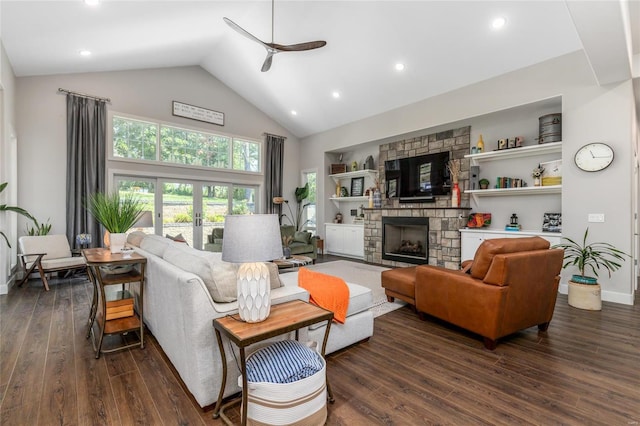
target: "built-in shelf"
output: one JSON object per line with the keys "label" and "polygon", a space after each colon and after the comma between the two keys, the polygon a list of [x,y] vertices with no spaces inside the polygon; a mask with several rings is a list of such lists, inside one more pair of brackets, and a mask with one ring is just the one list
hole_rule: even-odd
{"label": "built-in shelf", "polygon": [[562,190],[562,185],[551,185],[549,186],[526,187],[512,188],[499,188],[480,190],[466,190],[465,193],[470,194],[475,197],[502,196],[534,195],[551,194],[560,194]]}
{"label": "built-in shelf", "polygon": [[[359,170],[355,171],[329,175],[337,184],[343,179],[362,177],[370,177],[374,182],[377,177],[377,170],[365,169],[367,170]],[[356,198],[355,196],[351,198]],[[348,197],[343,197],[346,198]]]}
{"label": "built-in shelf", "polygon": [[356,197],[331,197],[330,200],[334,202],[334,204],[338,207],[341,202],[367,202],[368,204],[369,197],[365,196],[358,196]]}
{"label": "built-in shelf", "polygon": [[512,158],[518,158],[530,156],[535,156],[552,153],[562,153],[562,142],[551,142],[553,143],[548,143],[501,150],[486,152],[475,154],[468,154],[464,157],[470,159],[474,163],[485,161],[498,160],[502,160]]}

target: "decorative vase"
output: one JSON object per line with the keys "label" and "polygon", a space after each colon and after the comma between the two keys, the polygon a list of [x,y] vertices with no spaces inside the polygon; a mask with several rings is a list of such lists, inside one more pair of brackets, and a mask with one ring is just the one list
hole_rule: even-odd
{"label": "decorative vase", "polygon": [[460,207],[461,203],[461,193],[458,182],[453,184],[452,195],[452,207]]}
{"label": "decorative vase", "polygon": [[237,290],[238,312],[240,317],[243,321],[251,323],[260,322],[264,320],[269,316],[270,310],[270,280],[269,271],[266,265],[260,261],[255,263],[244,263],[239,266],[237,277]]}
{"label": "decorative vase", "polygon": [[110,233],[109,237],[110,249],[111,253],[121,253],[121,252],[125,245],[127,236],[126,233]]}
{"label": "decorative vase", "polygon": [[476,145],[477,149],[477,152],[480,153],[484,152],[484,140],[483,142],[482,134],[480,134]]}
{"label": "decorative vase", "polygon": [[286,259],[292,258],[291,257],[291,251],[290,247],[283,247],[283,254]]}
{"label": "decorative vase", "polygon": [[539,177],[534,177],[534,186],[536,187],[541,186],[541,181]]}
{"label": "decorative vase", "polygon": [[373,207],[376,208],[380,208],[382,207],[381,194],[379,190],[377,189],[376,189],[373,195]]}

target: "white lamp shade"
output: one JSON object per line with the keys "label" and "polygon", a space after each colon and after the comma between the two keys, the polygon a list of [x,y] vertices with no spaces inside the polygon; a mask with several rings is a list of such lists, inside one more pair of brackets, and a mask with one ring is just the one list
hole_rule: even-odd
{"label": "white lamp shade", "polygon": [[153,227],[153,215],[151,211],[143,211],[139,216],[136,222],[134,223],[133,228],[146,228]]}
{"label": "white lamp shade", "polygon": [[274,215],[228,215],[225,220],[222,254],[222,260],[234,263],[242,263],[238,271],[237,278],[238,312],[242,320],[253,323],[265,320],[270,312],[270,277],[268,269],[262,262],[281,258],[283,255],[278,216]]}
{"label": "white lamp shade", "polygon": [[227,262],[236,263],[259,262],[270,261],[283,257],[282,244],[278,216],[269,214],[260,215],[228,215],[225,219],[222,253],[222,260]]}

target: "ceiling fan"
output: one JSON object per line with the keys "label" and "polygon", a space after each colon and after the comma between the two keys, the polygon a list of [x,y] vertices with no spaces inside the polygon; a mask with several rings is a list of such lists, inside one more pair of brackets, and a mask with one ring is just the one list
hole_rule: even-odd
{"label": "ceiling fan", "polygon": [[326,41],[314,41],[301,43],[290,45],[282,45],[274,43],[274,0],[272,0],[272,20],[271,43],[264,42],[251,34],[228,18],[223,17],[223,19],[229,26],[242,35],[262,45],[267,51],[267,55],[261,69],[262,72],[267,72],[270,68],[272,63],[272,59],[275,54],[282,52],[288,52],[303,51],[315,49],[322,47],[326,45]]}

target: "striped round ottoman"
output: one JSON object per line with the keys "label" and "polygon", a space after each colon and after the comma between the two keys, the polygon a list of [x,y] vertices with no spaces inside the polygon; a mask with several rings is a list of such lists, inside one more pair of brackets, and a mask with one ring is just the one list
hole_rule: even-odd
{"label": "striped round ottoman", "polygon": [[[262,348],[251,354],[247,359],[248,402],[247,413],[247,425],[324,425],[327,417],[326,399],[326,363],[322,356],[315,350],[306,345],[294,340],[284,340]],[[242,377],[237,381],[242,387]]]}

